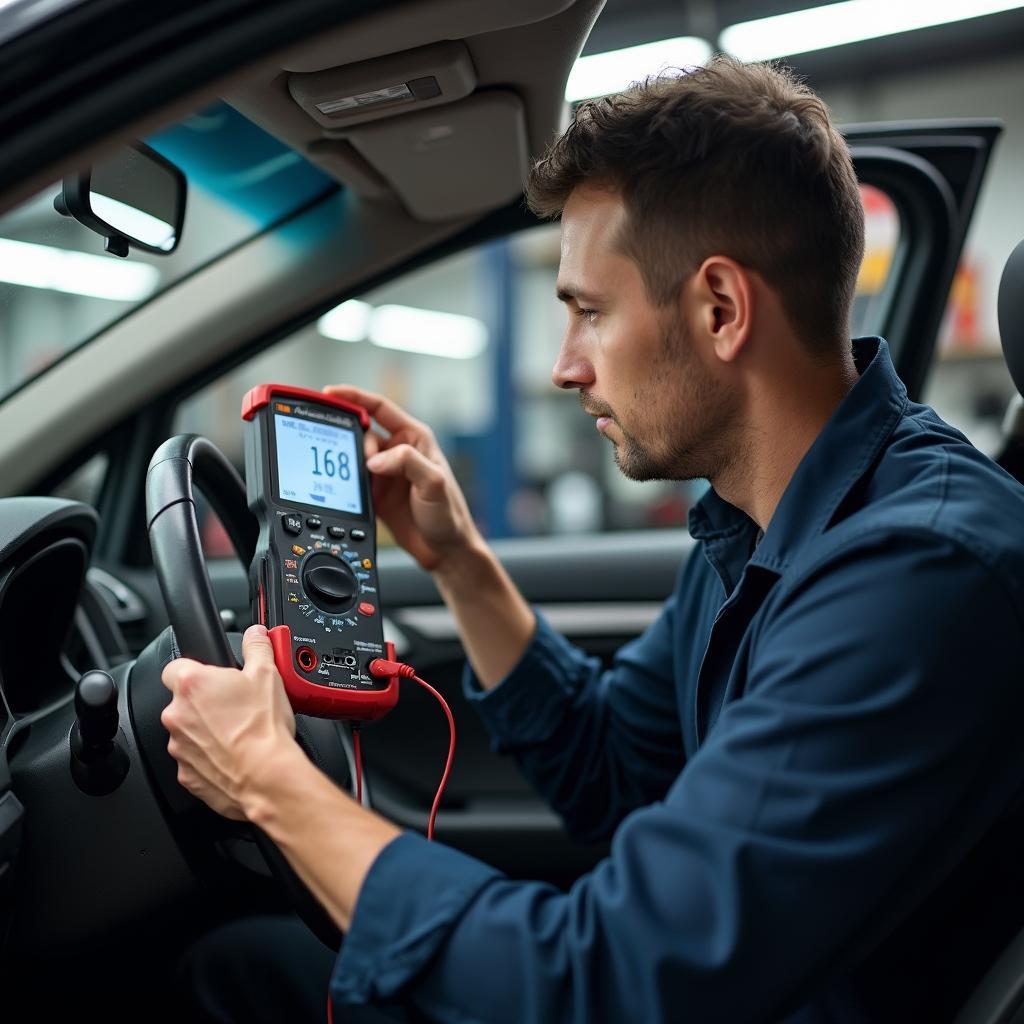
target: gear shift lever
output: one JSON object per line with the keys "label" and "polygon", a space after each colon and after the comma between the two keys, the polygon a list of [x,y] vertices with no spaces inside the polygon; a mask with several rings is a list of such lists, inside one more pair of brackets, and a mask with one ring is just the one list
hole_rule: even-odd
{"label": "gear shift lever", "polygon": [[119,736],[118,691],[113,679],[107,672],[94,670],[83,674],[77,684],[75,696],[76,721],[70,736],[72,774],[81,791],[96,796],[108,794],[118,787],[128,773],[129,759]]}

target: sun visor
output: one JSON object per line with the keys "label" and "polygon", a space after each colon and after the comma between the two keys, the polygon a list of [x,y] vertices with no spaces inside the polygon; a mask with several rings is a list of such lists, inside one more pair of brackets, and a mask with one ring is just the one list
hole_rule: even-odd
{"label": "sun visor", "polygon": [[355,125],[452,102],[472,93],[478,81],[468,49],[462,42],[448,41],[340,67],[309,73],[291,73],[288,77],[288,89],[295,102],[328,134],[347,135],[349,128]]}
{"label": "sun visor", "polygon": [[387,182],[346,140],[334,139],[325,139],[310,143],[305,150],[306,158],[361,197],[373,200],[389,199],[393,196],[391,188]]}
{"label": "sun visor", "polygon": [[462,217],[493,209],[521,195],[528,168],[528,151],[524,107],[518,95],[501,89],[479,93],[441,107],[360,125],[345,134],[350,144],[374,167],[380,170],[411,214],[424,222]]}

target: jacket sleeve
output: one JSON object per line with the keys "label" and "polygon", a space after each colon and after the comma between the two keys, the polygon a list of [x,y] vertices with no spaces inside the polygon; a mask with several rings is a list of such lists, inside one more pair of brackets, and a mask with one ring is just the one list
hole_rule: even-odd
{"label": "jacket sleeve", "polygon": [[[540,613],[531,643],[509,675],[490,691],[483,691],[468,664],[464,679],[464,692],[480,714],[498,752],[512,752],[528,779],[562,818],[571,834],[582,842],[607,838],[627,813],[664,796],[684,764],[674,653],[680,589],[687,587],[689,574],[685,566],[679,586],[645,634],[619,649],[610,669],[603,671],[597,658],[589,658],[552,629]],[[696,554],[688,562],[705,561]]]}
{"label": "jacket sleeve", "polygon": [[611,1022],[624,1020],[726,1022],[776,1020],[859,950],[871,947],[921,900],[984,833],[1024,778],[1018,735],[1024,660],[1018,614],[987,569],[945,541],[879,542],[879,546],[845,557],[784,598],[754,640],[747,694],[725,707],[705,742],[661,801],[630,814],[618,830],[609,857],[565,894],[545,884],[513,881],[456,852],[405,834],[371,868],[333,978],[335,996],[352,1003],[408,1000],[431,1020],[445,1022]]}

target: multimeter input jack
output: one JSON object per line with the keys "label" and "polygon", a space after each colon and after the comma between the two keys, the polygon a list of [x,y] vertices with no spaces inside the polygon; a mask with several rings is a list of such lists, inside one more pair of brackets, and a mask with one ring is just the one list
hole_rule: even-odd
{"label": "multimeter input jack", "polygon": [[321,659],[324,664],[348,668],[356,668],[358,665],[358,660],[351,649],[336,649],[331,653],[324,653]]}
{"label": "multimeter input jack", "polygon": [[295,657],[297,663],[302,670],[307,673],[311,673],[316,669],[318,662],[317,654],[310,647],[300,647],[296,652]]}

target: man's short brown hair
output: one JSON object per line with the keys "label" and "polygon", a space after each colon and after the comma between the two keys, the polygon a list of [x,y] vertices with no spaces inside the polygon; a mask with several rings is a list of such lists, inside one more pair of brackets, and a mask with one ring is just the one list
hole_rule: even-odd
{"label": "man's short brown hair", "polygon": [[594,184],[620,190],[629,215],[622,248],[639,266],[650,300],[661,307],[674,300],[682,283],[710,254],[726,255],[758,272],[777,292],[796,333],[815,351],[826,352],[848,336],[848,322],[864,246],[864,220],[858,185],[846,142],[832,125],[824,102],[788,69],[768,64],[746,64],[722,55],[689,73],[654,76],[621,93],[581,104],[572,124],[533,167],[526,194],[531,209],[540,216],[558,216],[577,185]]}

